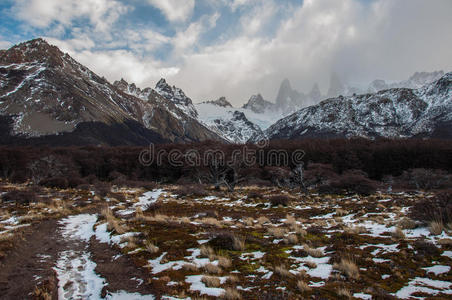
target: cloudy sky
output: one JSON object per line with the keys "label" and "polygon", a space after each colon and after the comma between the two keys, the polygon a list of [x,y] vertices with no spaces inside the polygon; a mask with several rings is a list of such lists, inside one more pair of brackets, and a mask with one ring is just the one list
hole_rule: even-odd
{"label": "cloudy sky", "polygon": [[330,73],[337,72],[345,82],[356,85],[365,85],[374,79],[399,80],[406,79],[416,71],[452,70],[452,0],[446,0],[59,0],[1,0],[0,5],[0,48],[6,48],[13,44],[37,37],[44,37],[100,75],[105,76],[111,81],[123,78],[141,87],[152,86],[163,76],[171,83],[181,87],[196,102],[217,98],[224,95],[235,105],[243,103],[253,94],[260,92],[267,99],[273,101],[282,80],[287,77],[299,91],[308,91],[316,81],[324,93],[328,89]]}

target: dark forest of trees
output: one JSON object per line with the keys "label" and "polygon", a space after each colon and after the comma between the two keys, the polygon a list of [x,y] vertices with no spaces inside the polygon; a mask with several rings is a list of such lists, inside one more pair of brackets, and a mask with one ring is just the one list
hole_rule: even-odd
{"label": "dark forest of trees", "polygon": [[[229,160],[234,154],[234,150],[242,151],[244,145],[226,145],[210,142],[195,144],[171,144],[155,145],[154,154],[162,153],[159,164],[155,156],[153,162],[143,166],[139,159],[144,147],[68,147],[62,148],[40,147],[0,147],[0,177],[13,182],[22,182],[45,183],[54,182],[73,187],[96,180],[113,182],[132,181],[187,184],[188,183],[202,183],[215,184],[221,179],[229,185],[244,184],[257,184],[266,185],[287,183],[287,179],[300,162],[294,162],[292,156],[295,151],[303,150],[304,154],[302,158],[307,182],[316,185],[321,185],[329,181],[334,181],[335,176],[346,174],[354,178],[360,176],[375,181],[390,181],[394,178],[402,178],[407,182],[416,181],[412,184],[419,188],[430,183],[421,182],[423,176],[438,181],[446,181],[440,185],[450,184],[449,175],[452,171],[452,141],[442,140],[382,140],[374,141],[362,139],[338,139],[328,140],[276,141],[261,149],[254,145],[247,145],[248,149],[260,150],[262,155],[257,155],[256,160],[253,164],[247,164],[240,158],[232,160],[233,164],[226,165],[224,159]],[[192,150],[201,154],[194,165],[179,158],[178,165],[170,165],[168,153],[175,150],[186,153]],[[282,165],[274,157],[266,155],[273,150],[284,151],[288,153],[289,160]],[[212,150],[221,150],[226,156],[222,158],[204,157],[204,152]]]}

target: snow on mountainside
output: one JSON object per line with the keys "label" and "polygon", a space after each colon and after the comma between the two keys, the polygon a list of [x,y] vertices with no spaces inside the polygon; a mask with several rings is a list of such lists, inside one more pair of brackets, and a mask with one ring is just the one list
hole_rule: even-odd
{"label": "snow on mountainside", "polygon": [[211,103],[205,103],[195,104],[197,110],[199,114],[199,120],[211,129],[229,141],[235,143],[244,143],[254,135],[261,134],[263,130],[267,128],[278,119],[278,115],[274,115],[269,113],[264,114],[256,113],[249,109],[228,107],[219,106]]}
{"label": "snow on mountainside", "polygon": [[[331,137],[359,137],[372,138],[385,137],[389,138],[410,137],[435,137],[452,138],[452,73],[448,73],[438,80],[419,89],[394,88],[376,93],[333,98],[325,100],[316,105],[302,109],[291,115],[278,121],[264,132],[264,136],[271,139],[285,139]],[[256,135],[250,141],[256,141],[264,137]]]}
{"label": "snow on mountainside", "polygon": [[267,113],[274,109],[276,105],[268,101],[264,100],[260,93],[259,95],[254,95],[249,99],[247,103],[242,106],[243,109],[248,109],[256,113],[263,114],[263,113]]}
{"label": "snow on mountainside", "polygon": [[188,142],[210,140],[221,140],[220,137],[195,120],[187,116],[172,102],[146,89],[142,91],[123,82],[116,83],[127,88],[126,92],[111,84],[104,78],[100,77],[55,47],[41,39],[37,39],[14,46],[8,50],[0,50],[0,125],[2,129],[0,136],[0,143],[48,143],[58,145],[65,144],[107,144],[111,145],[130,144],[144,145],[153,142]]}
{"label": "snow on mountainside", "polygon": [[156,85],[155,90],[156,92],[168,100],[172,101],[177,107],[183,111],[189,116],[193,118],[196,118],[198,114],[193,104],[191,99],[187,97],[181,89],[174,86],[171,87],[170,85],[166,83],[166,80],[162,78]]}
{"label": "snow on mountainside", "polygon": [[208,101],[203,102],[203,103],[216,105],[218,106],[227,108],[228,107],[232,108],[233,107],[229,101],[227,101],[225,97],[220,97],[220,98],[216,100]]}
{"label": "snow on mountainside", "polygon": [[432,72],[417,72],[411,76],[408,80],[403,81],[394,83],[387,83],[383,80],[376,80],[371,83],[368,88],[368,92],[376,92],[381,91],[386,89],[397,88],[403,88],[418,89],[424,86],[440,79],[444,75],[444,71],[436,71]]}

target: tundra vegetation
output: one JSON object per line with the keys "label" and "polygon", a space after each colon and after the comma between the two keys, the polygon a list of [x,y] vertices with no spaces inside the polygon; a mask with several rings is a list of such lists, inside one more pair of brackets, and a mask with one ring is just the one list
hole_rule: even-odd
{"label": "tundra vegetation", "polygon": [[[418,159],[407,161],[401,156],[397,171],[384,161],[396,158],[394,150],[405,146],[396,142],[349,141],[353,146],[337,142],[336,149],[324,152],[311,153],[304,165],[302,186],[290,177],[295,173],[290,167],[268,166],[238,169],[235,175],[227,171],[233,183],[221,184],[208,180],[209,168],[192,170],[167,166],[146,168],[136,163],[139,148],[100,149],[77,148],[32,150],[25,148],[1,152],[3,178],[0,182],[0,260],[6,271],[12,269],[31,279],[23,283],[23,290],[37,299],[49,299],[59,294],[71,298],[84,298],[86,289],[94,295],[131,297],[151,295],[158,299],[252,299],[355,298],[359,299],[424,297],[443,299],[452,295],[452,193],[450,189],[450,158],[443,155],[449,149],[447,143],[432,142],[430,146],[421,142],[411,142]],[[27,257],[26,252],[19,252],[30,238],[39,252]],[[430,166],[423,158],[424,149],[445,163],[441,169],[432,159]],[[348,147],[364,148],[358,156],[340,150]],[[22,253],[21,262],[8,269],[8,265],[17,253]],[[344,157],[331,156],[329,161],[321,161],[326,152]],[[4,270],[0,275],[0,282],[6,282],[7,275]],[[33,240],[40,232],[42,241]],[[372,171],[379,158],[381,164]],[[35,268],[29,268],[29,264],[37,264]],[[75,279],[69,283],[68,276]]]}

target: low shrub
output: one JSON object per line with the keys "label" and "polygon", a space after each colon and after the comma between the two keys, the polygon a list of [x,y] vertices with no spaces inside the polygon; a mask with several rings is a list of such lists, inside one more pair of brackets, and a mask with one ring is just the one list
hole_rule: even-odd
{"label": "low shrub", "polygon": [[188,196],[203,197],[208,195],[208,193],[203,185],[199,184],[194,184],[190,185],[187,185],[181,186],[174,192],[180,197]]}
{"label": "low shrub", "polygon": [[416,240],[413,245],[418,255],[423,256],[438,256],[441,254],[441,250],[431,242],[420,240]]}
{"label": "low shrub", "polygon": [[262,199],[263,197],[263,196],[260,192],[256,191],[250,191],[247,196],[250,199]]}
{"label": "low shrub", "polygon": [[81,184],[76,187],[77,189],[86,191],[90,191],[91,189],[91,185],[87,183],[83,183],[85,184]]}
{"label": "low shrub", "polygon": [[245,246],[244,238],[238,237],[232,233],[228,232],[221,232],[219,233],[215,233],[213,239],[208,243],[215,249],[232,250],[236,251],[240,251],[244,250]]}
{"label": "low shrub", "polygon": [[286,206],[289,204],[290,200],[290,198],[286,195],[273,195],[275,196],[271,196],[269,199],[272,206],[280,206],[278,205]]}
{"label": "low shrub", "polygon": [[98,181],[94,185],[95,193],[100,196],[103,197],[107,196],[111,191],[111,187],[110,183]]}
{"label": "low shrub", "polygon": [[410,211],[410,218],[421,221],[425,223],[429,223],[434,221],[439,222],[446,224],[452,222],[452,190],[448,190],[437,193],[433,198],[424,198],[414,204]]}
{"label": "low shrub", "polygon": [[82,185],[87,184],[87,181],[84,179],[80,177],[76,176],[71,176],[67,178],[68,186],[68,187],[73,188],[77,188],[77,187]]}
{"label": "low shrub", "polygon": [[67,179],[63,177],[51,177],[53,178],[48,178],[41,181],[39,184],[46,187],[53,188],[65,189],[69,187],[69,183]]}
{"label": "low shrub", "polygon": [[447,188],[451,183],[451,175],[444,170],[430,169],[417,168],[415,169],[411,169],[403,172],[403,174],[395,179],[395,185],[402,188],[417,189],[427,190],[436,189]]}
{"label": "low shrub", "polygon": [[315,163],[310,163],[304,173],[305,186],[318,186],[327,184],[335,179],[339,176],[335,172],[333,166],[329,164]]}
{"label": "low shrub", "polygon": [[354,193],[362,195],[369,195],[375,193],[377,188],[377,183],[374,181],[369,179],[364,172],[356,170],[352,170],[345,172],[339,177],[328,184],[320,186],[318,190],[319,193],[326,194],[326,193],[331,194]]}
{"label": "low shrub", "polygon": [[38,200],[36,193],[28,190],[16,190],[8,192],[2,196],[2,201],[5,202],[13,202],[20,205],[26,205],[30,203],[37,202]]}

